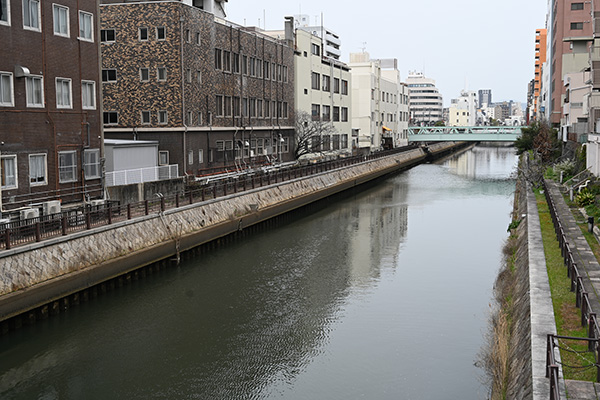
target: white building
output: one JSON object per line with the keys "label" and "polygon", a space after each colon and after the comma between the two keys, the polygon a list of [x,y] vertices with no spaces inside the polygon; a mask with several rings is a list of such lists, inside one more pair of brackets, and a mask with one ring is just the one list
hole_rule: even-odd
{"label": "white building", "polygon": [[319,150],[319,155],[334,155],[351,153],[351,147],[349,141],[352,134],[352,122],[351,109],[352,103],[350,85],[351,79],[350,68],[345,64],[335,59],[322,55],[325,44],[321,37],[308,30],[296,29],[295,34],[296,55],[295,60],[295,99],[296,109],[310,114],[315,122],[331,123],[334,132],[327,132],[314,140],[320,143],[311,147]]}
{"label": "white building", "polygon": [[310,33],[314,36],[319,37],[322,41],[323,56],[333,59],[339,60],[341,55],[341,41],[338,34],[322,26],[310,26],[310,17],[306,15],[294,15],[294,26],[296,30],[302,30]]}
{"label": "white building", "polygon": [[217,17],[222,18],[226,18],[225,4],[229,0],[184,0],[183,2],[191,6],[196,7],[213,14]]}
{"label": "white building", "polygon": [[356,134],[353,138],[353,145],[361,152],[375,151],[381,149],[402,146],[407,144],[408,123],[408,87],[401,82],[396,59],[371,60],[367,52],[350,54],[350,66],[352,70],[352,125]]}
{"label": "white building", "polygon": [[410,91],[409,96],[410,123],[413,125],[424,126],[429,126],[433,125],[437,122],[443,120],[443,102],[441,94],[435,85],[435,80],[425,77],[422,72],[410,71],[406,82]]}
{"label": "white building", "polygon": [[448,126],[476,126],[477,118],[477,93],[473,91],[469,91],[463,90],[460,97],[451,101],[451,106],[449,109]]}

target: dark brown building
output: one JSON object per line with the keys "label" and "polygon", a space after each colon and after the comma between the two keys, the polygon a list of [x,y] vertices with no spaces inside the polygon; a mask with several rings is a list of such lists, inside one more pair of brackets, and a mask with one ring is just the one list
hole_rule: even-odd
{"label": "dark brown building", "polygon": [[[56,200],[63,203],[83,200],[87,197],[97,197],[102,194],[101,175],[101,115],[98,83],[99,79],[98,12],[97,2],[90,0],[57,0],[52,2],[37,0],[0,0],[0,118],[1,190],[2,206],[5,211],[29,207],[57,211]],[[54,201],[54,208],[41,207],[49,201]]]}
{"label": "dark brown building", "polygon": [[235,165],[250,165],[277,160],[285,161],[293,159],[294,84],[294,50],[283,41],[274,39],[254,30],[232,24],[189,2],[163,1],[114,3],[107,1],[101,6],[102,70],[104,101],[104,125],[106,138],[120,139],[158,140],[160,164],[178,164],[180,173],[200,175]]}

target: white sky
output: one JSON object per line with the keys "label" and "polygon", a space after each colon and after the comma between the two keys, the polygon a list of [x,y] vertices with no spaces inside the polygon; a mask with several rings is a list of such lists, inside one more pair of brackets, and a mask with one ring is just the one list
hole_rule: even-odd
{"label": "white sky", "polygon": [[[311,16],[311,23],[319,22],[322,12],[324,26],[338,34],[342,42],[342,60],[348,62],[350,52],[360,52],[364,46],[372,58],[398,58],[402,81],[411,70],[423,71],[426,76],[434,79],[444,98],[444,105],[448,105],[451,98],[456,98],[466,84],[469,90],[492,89],[493,101],[512,100],[526,102],[527,85],[534,75],[535,30],[545,27],[547,0],[394,0],[370,2],[339,0],[305,0],[301,1],[271,0],[227,0],[227,19],[241,25],[265,26],[270,30],[282,30],[284,25],[284,16],[302,13]],[[361,10],[356,4],[367,4]]]}

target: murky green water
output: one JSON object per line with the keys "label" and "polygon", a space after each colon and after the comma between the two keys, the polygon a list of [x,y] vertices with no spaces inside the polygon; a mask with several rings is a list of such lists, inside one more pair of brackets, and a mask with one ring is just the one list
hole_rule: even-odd
{"label": "murky green water", "polygon": [[7,399],[485,399],[488,390],[479,384],[480,372],[473,364],[482,342],[493,281],[500,265],[502,243],[506,239],[515,181],[509,177],[517,160],[512,149],[476,148],[437,165],[422,165],[296,219],[292,222],[219,249],[198,259],[105,295],[61,315],[0,338],[0,398]]}

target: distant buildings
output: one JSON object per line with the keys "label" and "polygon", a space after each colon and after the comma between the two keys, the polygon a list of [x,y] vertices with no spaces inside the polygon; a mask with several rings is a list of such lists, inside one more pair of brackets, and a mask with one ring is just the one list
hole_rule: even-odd
{"label": "distant buildings", "polygon": [[409,74],[406,82],[409,89],[409,105],[410,121],[411,125],[426,126],[434,125],[437,122],[443,120],[443,103],[441,94],[435,85],[435,80],[428,78],[421,72],[409,72]]}
{"label": "distant buildings", "polygon": [[493,103],[492,100],[492,90],[490,89],[480,89],[478,92],[478,104],[481,108],[485,105],[490,105]]}
{"label": "distant buildings", "polygon": [[[459,98],[451,100],[451,105],[449,109],[448,122],[448,126],[476,126],[477,120],[477,96],[476,92],[463,90]],[[491,99],[491,90],[489,96]]]}
{"label": "distant buildings", "polygon": [[20,210],[22,216],[29,217],[60,212],[62,204],[102,196],[101,168],[102,144],[99,59],[97,30],[99,19],[95,2],[80,2],[73,0],[59,0],[55,2],[0,0],[0,120],[2,135],[0,145],[0,173],[1,177],[0,200],[0,211]]}

